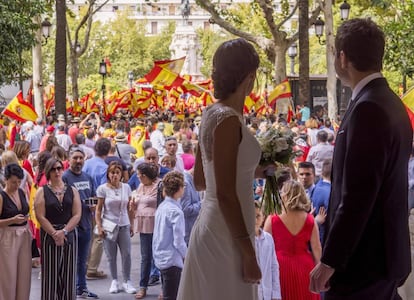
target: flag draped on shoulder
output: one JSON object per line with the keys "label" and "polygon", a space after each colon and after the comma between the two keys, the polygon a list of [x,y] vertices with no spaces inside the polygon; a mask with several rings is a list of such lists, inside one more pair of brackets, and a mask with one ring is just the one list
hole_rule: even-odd
{"label": "flag draped on shoulder", "polygon": [[153,84],[162,85],[167,89],[171,89],[173,87],[182,85],[184,83],[185,79],[179,75],[183,66],[185,60],[185,56],[181,58],[173,60],[154,61],[154,66],[149,73],[145,75],[145,77],[149,83]]}
{"label": "flag draped on shoulder", "polygon": [[270,107],[274,109],[277,101],[280,99],[285,98],[290,98],[292,95],[290,85],[288,79],[286,79],[283,81],[275,87],[273,91],[269,93],[268,98],[268,103]]}
{"label": "flag draped on shoulder", "polygon": [[2,114],[7,116],[15,120],[22,122],[31,121],[35,122],[38,117],[38,116],[34,109],[32,105],[24,100],[23,97],[22,91],[19,91],[17,95],[13,98],[5,108],[2,113]]}
{"label": "flag draped on shoulder", "polygon": [[405,93],[402,97],[402,102],[403,102],[405,106],[413,129],[414,129],[414,87],[413,87]]}

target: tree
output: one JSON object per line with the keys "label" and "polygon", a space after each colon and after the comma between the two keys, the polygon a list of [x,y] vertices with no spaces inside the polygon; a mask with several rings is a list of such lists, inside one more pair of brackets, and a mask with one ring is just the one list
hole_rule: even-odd
{"label": "tree", "polygon": [[414,72],[414,38],[412,34],[406,34],[414,31],[414,3],[411,1],[406,1],[405,3],[397,2],[394,9],[395,17],[391,18],[387,21],[385,21],[383,27],[386,38],[386,48],[384,60],[387,68],[392,71],[396,71],[401,77],[404,93],[407,88],[407,77],[413,78]]}
{"label": "tree", "polygon": [[62,114],[66,117],[66,70],[67,60],[66,37],[66,5],[65,0],[56,0],[55,6],[56,12],[56,33],[55,56],[55,109],[57,114]]}
{"label": "tree", "polygon": [[[298,6],[298,2],[290,9],[288,1],[282,1],[282,13],[275,13],[274,5],[273,1],[263,0],[256,0],[251,3],[245,4],[237,4],[235,9],[223,7],[220,2],[214,3],[210,0],[197,0],[197,4],[210,13],[212,21],[232,34],[244,38],[253,43],[263,50],[267,58],[273,66],[275,75],[274,77],[275,83],[279,83],[286,78],[286,52],[289,46],[299,38],[298,32],[295,32],[288,36],[288,32],[284,31],[283,27],[288,20],[295,14]],[[238,18],[235,12],[244,6],[248,6],[251,11],[249,18]],[[308,29],[313,24],[321,10],[318,4],[309,17]],[[261,22],[263,26],[255,31],[251,27],[251,22]]]}
{"label": "tree", "polygon": [[[85,52],[88,47],[90,35],[92,27],[93,16],[110,0],[106,0],[101,3],[97,4],[95,0],[88,0],[86,9],[84,9],[82,13],[85,13],[80,18],[80,22],[74,26],[73,37],[69,24],[67,27],[67,38],[69,46],[69,54],[71,70],[72,93],[72,97],[76,102],[79,98],[78,82],[79,72],[79,59]],[[75,19],[75,14],[68,14],[74,19]]]}
{"label": "tree", "polygon": [[39,26],[33,22],[33,18],[38,15],[45,13],[48,7],[46,1],[14,0],[16,1],[0,1],[0,52],[2,56],[0,60],[0,84],[9,83],[14,80],[19,73],[21,82],[23,76],[28,76],[24,73],[26,62],[23,58],[24,52],[30,50],[35,43],[35,37],[34,32]]}

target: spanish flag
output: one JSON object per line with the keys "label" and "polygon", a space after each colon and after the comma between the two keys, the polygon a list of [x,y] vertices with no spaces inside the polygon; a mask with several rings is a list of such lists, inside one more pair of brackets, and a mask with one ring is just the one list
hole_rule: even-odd
{"label": "spanish flag", "polygon": [[153,85],[163,85],[166,89],[170,89],[176,86],[180,86],[184,83],[185,79],[179,75],[179,71],[180,72],[184,63],[185,57],[174,60],[155,61],[154,66],[150,72],[145,75],[146,80]]}
{"label": "spanish flag", "polygon": [[290,85],[287,79],[286,79],[277,85],[273,91],[269,93],[268,98],[268,103],[270,107],[274,109],[276,105],[277,100],[284,98],[290,98],[292,95]]}
{"label": "spanish flag", "polygon": [[38,117],[38,116],[33,107],[30,103],[26,102],[23,98],[22,91],[19,91],[19,92],[9,103],[5,108],[2,113],[4,115],[21,122],[31,121],[35,122]]}
{"label": "spanish flag", "polygon": [[405,106],[413,129],[414,129],[414,87],[413,87],[405,93],[402,98],[402,102],[403,102]]}

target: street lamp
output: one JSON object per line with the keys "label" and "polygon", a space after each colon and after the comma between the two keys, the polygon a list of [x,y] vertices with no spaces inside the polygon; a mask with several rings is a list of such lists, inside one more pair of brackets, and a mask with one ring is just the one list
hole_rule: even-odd
{"label": "street lamp", "polygon": [[132,89],[133,85],[134,75],[132,71],[129,71],[128,74],[128,78],[130,85],[130,89]]}
{"label": "street lamp", "polygon": [[340,10],[341,20],[347,20],[349,17],[350,10],[351,6],[346,2],[346,0],[340,5]]}
{"label": "street lamp", "polygon": [[315,35],[317,36],[319,44],[322,45],[324,45],[326,42],[327,41],[321,40],[321,38],[323,35],[325,22],[319,17],[318,18],[314,24],[315,31]]}
{"label": "street lamp", "polygon": [[294,43],[288,48],[288,56],[289,56],[291,60],[290,69],[291,74],[294,75],[295,73],[294,68],[295,62],[295,58],[297,55],[297,45],[298,44]]}
{"label": "street lamp", "polygon": [[107,67],[105,62],[103,58],[102,60],[99,64],[99,74],[102,75],[102,96],[103,104],[100,109],[101,109],[101,115],[102,113],[102,109],[105,104],[105,92],[106,88],[105,83],[105,78],[107,74]]}
{"label": "street lamp", "polygon": [[46,45],[47,43],[47,41],[50,36],[50,29],[52,25],[49,20],[47,17],[41,24],[42,34],[46,41],[42,42],[42,45]]}
{"label": "street lamp", "polygon": [[[323,35],[325,22],[319,17],[318,18],[314,24],[315,30],[315,34],[317,37],[320,45],[325,45],[326,41],[320,39]],[[341,20],[347,20],[349,17],[350,10],[351,6],[344,0],[344,2],[339,6],[340,10]]]}
{"label": "street lamp", "polygon": [[75,46],[75,52],[78,53],[81,51],[81,46],[79,42],[77,42]]}

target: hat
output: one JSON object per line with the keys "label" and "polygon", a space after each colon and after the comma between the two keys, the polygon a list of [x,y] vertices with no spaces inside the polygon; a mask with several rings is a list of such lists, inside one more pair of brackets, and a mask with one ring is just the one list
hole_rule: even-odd
{"label": "hat", "polygon": [[55,131],[55,127],[51,125],[49,125],[46,130],[48,132],[54,132]]}
{"label": "hat", "polygon": [[123,142],[127,141],[127,138],[124,133],[119,133],[115,136],[114,140],[117,142]]}
{"label": "hat", "polygon": [[202,120],[201,116],[197,116],[194,121],[197,122],[201,122],[201,118]]}
{"label": "hat", "polygon": [[73,123],[80,123],[80,121],[81,121],[79,117],[75,117],[70,121]]}
{"label": "hat", "polygon": [[65,116],[63,114],[59,114],[57,118],[58,121],[65,121]]}

